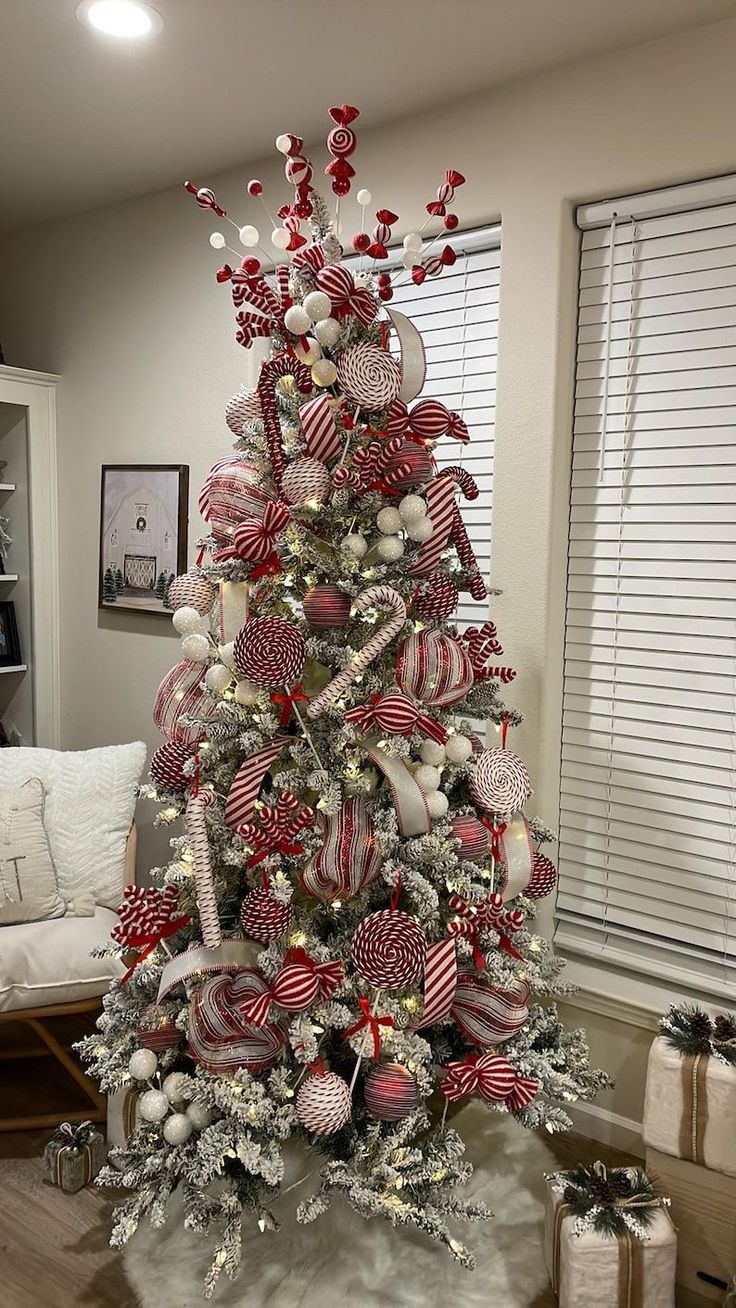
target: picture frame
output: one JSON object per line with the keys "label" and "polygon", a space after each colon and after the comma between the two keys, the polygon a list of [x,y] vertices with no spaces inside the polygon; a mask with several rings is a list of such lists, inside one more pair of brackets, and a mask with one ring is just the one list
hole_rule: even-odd
{"label": "picture frame", "polygon": [[172,611],[167,602],[168,588],[175,577],[186,570],[188,553],[189,465],[161,464],[105,464],[101,468],[99,559],[98,574],[98,607],[108,610],[124,610],[170,616]]}
{"label": "picture frame", "polygon": [[0,667],[11,667],[23,664],[15,610],[14,601],[0,601]]}

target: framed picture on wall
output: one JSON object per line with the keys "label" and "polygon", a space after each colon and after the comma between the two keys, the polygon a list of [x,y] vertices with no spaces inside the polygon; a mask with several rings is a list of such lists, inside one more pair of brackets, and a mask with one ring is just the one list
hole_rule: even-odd
{"label": "framed picture on wall", "polygon": [[14,605],[13,601],[1,601],[0,606],[0,667],[11,667],[22,664],[22,658]]}
{"label": "framed picture on wall", "polygon": [[172,580],[187,567],[189,467],[185,465],[103,465],[101,471],[101,501],[98,600],[99,607],[132,610],[169,615],[168,591]]}

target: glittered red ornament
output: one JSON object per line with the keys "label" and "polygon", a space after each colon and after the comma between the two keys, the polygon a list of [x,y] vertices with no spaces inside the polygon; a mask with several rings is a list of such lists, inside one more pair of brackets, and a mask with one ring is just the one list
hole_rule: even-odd
{"label": "glittered red ornament", "polygon": [[261,181],[257,179],[253,179],[248,182],[247,187],[248,194],[253,197],[257,197],[263,194],[263,186]]}
{"label": "glittered red ornament", "polygon": [[346,624],[350,615],[351,598],[335,585],[327,583],[322,583],[313,587],[306,595],[303,602],[304,614],[311,628],[316,631],[342,627]]}
{"label": "glittered red ornament", "polygon": [[316,1135],[332,1135],[342,1128],[350,1118],[352,1109],[350,1089],[344,1079],[335,1073],[328,1072],[323,1074],[313,1075],[304,1081],[297,1094],[295,1108],[297,1118],[306,1130]]}
{"label": "glittered red ornament", "polygon": [[143,1010],[140,1016],[137,1028],[137,1037],[139,1045],[158,1053],[177,1045],[184,1039],[184,1034],[176,1025],[172,1016],[153,1002]]}
{"label": "glittered red ornament", "polygon": [[398,909],[389,908],[370,914],[359,923],[351,942],[351,956],[357,971],[364,980],[380,989],[398,989],[419,979],[423,971],[427,945],[424,930],[414,918]]}
{"label": "glittered red ornament", "polygon": [[242,902],[240,914],[241,926],[246,937],[263,944],[279,939],[289,927],[293,919],[293,909],[290,903],[284,903],[277,900],[265,889],[258,889],[250,892]]}
{"label": "glittered red ornament", "polygon": [[372,1116],[382,1121],[398,1121],[408,1116],[415,1108],[419,1098],[416,1080],[406,1067],[394,1063],[379,1065],[372,1069],[366,1078],[364,1094],[367,1109]]}
{"label": "glittered red ornament", "polygon": [[352,236],[352,247],[357,252],[364,252],[371,243],[369,234],[365,232],[360,232]]}
{"label": "glittered red ornament", "polygon": [[461,815],[452,819],[451,824],[452,836],[460,841],[458,853],[461,858],[476,862],[482,861],[490,852],[491,835],[488,829],[478,819],[471,815]]}

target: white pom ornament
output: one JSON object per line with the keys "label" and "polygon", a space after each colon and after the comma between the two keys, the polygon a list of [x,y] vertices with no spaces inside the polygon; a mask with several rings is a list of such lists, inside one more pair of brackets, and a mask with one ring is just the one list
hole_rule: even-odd
{"label": "white pom ornament", "polygon": [[407,251],[415,253],[421,250],[422,246],[422,238],[420,234],[415,232],[407,234],[403,239],[403,248]]}
{"label": "white pom ornament", "polygon": [[137,1080],[148,1080],[156,1072],[158,1060],[155,1052],[146,1048],[136,1049],[131,1056],[128,1065],[128,1070],[133,1078]]}
{"label": "white pom ornament", "polygon": [[184,1096],[183,1092],[188,1083],[188,1078],[186,1074],[182,1072],[172,1072],[164,1080],[161,1087],[162,1091],[170,1102],[181,1102]]}
{"label": "white pom ornament", "polygon": [[288,331],[298,336],[305,335],[309,330],[312,324],[312,320],[305,308],[299,305],[293,305],[286,310],[284,317],[284,324]]}
{"label": "white pom ornament", "polygon": [[387,536],[379,541],[376,550],[378,557],[384,562],[393,562],[398,560],[404,553],[404,543],[396,536]]}
{"label": "white pom ornament", "polygon": [[181,647],[183,658],[196,662],[205,662],[209,659],[210,646],[208,638],[204,635],[195,633],[184,637]]}
{"label": "white pom ornament", "polygon": [[291,148],[292,138],[291,134],[285,133],[275,137],[275,146],[278,151],[284,155],[288,155]]}
{"label": "white pom ornament", "polygon": [[169,1101],[162,1091],[152,1089],[145,1092],[138,1101],[138,1111],[141,1118],[146,1121],[154,1123],[161,1121],[168,1114],[170,1106]]}
{"label": "white pom ornament", "polygon": [[304,298],[303,307],[311,322],[317,323],[327,319],[330,317],[332,307],[330,298],[323,291],[312,291]]}
{"label": "white pom ornament", "polygon": [[271,242],[276,249],[282,250],[286,250],[290,242],[290,233],[284,228],[275,228],[271,234]]}
{"label": "white pom ornament", "polygon": [[172,623],[178,634],[185,636],[206,631],[208,626],[207,618],[202,616],[193,606],[185,606],[176,610],[172,616]]}
{"label": "white pom ornament", "polygon": [[168,1117],[163,1127],[163,1137],[170,1145],[181,1145],[189,1139],[194,1129],[194,1125],[186,1113],[176,1113]]}
{"label": "white pom ornament", "polygon": [[343,1078],[335,1073],[328,1073],[312,1076],[302,1084],[296,1099],[296,1116],[305,1129],[317,1135],[331,1135],[338,1131],[349,1120],[351,1113],[351,1095],[349,1087]]}
{"label": "white pom ornament", "polygon": [[317,364],[321,359],[322,355],[321,346],[313,337],[309,336],[298,342],[294,347],[294,353],[300,362],[310,367]]}
{"label": "white pom ornament", "polygon": [[416,770],[414,774],[415,779],[420,788],[427,794],[437,790],[441,782],[441,774],[437,767],[427,764],[422,764]]}
{"label": "white pom ornament", "polygon": [[372,203],[372,193],[367,189],[360,189],[357,193],[357,201],[360,206],[364,208],[368,206]]}
{"label": "white pom ornament", "polygon": [[251,225],[245,225],[239,229],[239,239],[242,245],[248,248],[251,248],[257,245],[260,239],[258,229]]}
{"label": "white pom ornament", "polygon": [[220,232],[214,231],[209,238],[209,243],[213,249],[222,249],[225,245],[225,236]]}
{"label": "white pom ornament", "polygon": [[195,1129],[201,1130],[204,1129],[211,1123],[212,1117],[211,1111],[205,1106],[197,1102],[191,1102],[186,1109],[186,1116],[188,1117]]}
{"label": "white pom ornament", "polygon": [[341,336],[342,330],[340,323],[335,319],[331,317],[327,317],[322,320],[317,322],[314,328],[314,334],[321,346],[328,347],[334,347],[339,341]]}
{"label": "white pom ornament", "polygon": [[234,697],[235,702],[242,706],[254,706],[258,701],[260,691],[258,687],[252,682],[247,679],[239,680],[235,688]]}
{"label": "white pom ornament", "polygon": [[312,379],[317,386],[324,387],[329,387],[335,384],[338,374],[336,366],[331,360],[325,359],[319,359],[312,367],[311,371]]}
{"label": "white pom ornament", "polygon": [[398,508],[398,512],[403,523],[410,524],[415,522],[427,516],[427,503],[421,496],[410,494],[403,497],[399,503]]}
{"label": "white pom ornament", "polygon": [[458,734],[449,737],[446,743],[445,748],[446,757],[449,762],[455,764],[461,764],[471,757],[473,750],[472,742],[466,736]]}
{"label": "white pom ornament", "polygon": [[423,741],[419,751],[422,762],[429,765],[437,766],[441,764],[445,761],[445,747],[439,743],[428,738]]}
{"label": "white pom ornament", "polygon": [[385,507],[378,512],[377,519],[377,525],[380,532],[386,535],[390,535],[395,534],[402,529],[402,518],[399,511],[395,508],[391,507]]}
{"label": "white pom ornament", "polygon": [[429,540],[433,533],[433,523],[429,517],[425,516],[416,519],[407,524],[406,531],[408,538],[414,542],[423,543]]}
{"label": "white pom ornament", "polygon": [[363,558],[368,549],[368,545],[364,537],[357,533],[353,533],[345,537],[341,543],[341,548],[354,559],[359,560]]}
{"label": "white pom ornament", "polygon": [[234,642],[231,641],[219,647],[219,654],[222,662],[226,668],[231,669],[235,668],[234,647]]}
{"label": "white pom ornament", "polygon": [[232,674],[230,670],[221,664],[213,664],[207,671],[205,675],[205,683],[208,690],[214,694],[222,694],[229,686],[232,680]]}
{"label": "white pom ornament", "polygon": [[428,810],[431,818],[435,820],[442,818],[448,813],[449,803],[447,796],[443,792],[436,790],[426,795],[426,801]]}

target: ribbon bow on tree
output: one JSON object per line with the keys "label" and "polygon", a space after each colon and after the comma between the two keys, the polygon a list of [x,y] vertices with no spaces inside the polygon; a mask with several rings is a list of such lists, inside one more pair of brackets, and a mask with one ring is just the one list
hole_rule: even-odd
{"label": "ribbon bow on tree", "polygon": [[304,691],[303,684],[299,682],[289,689],[288,688],[283,692],[272,692],[270,696],[271,702],[275,705],[281,705],[281,711],[279,722],[281,728],[286,727],[290,718],[292,710],[296,703],[309,701],[309,697]]}
{"label": "ribbon bow on tree", "polygon": [[539,1090],[539,1082],[533,1078],[520,1076],[505,1057],[493,1053],[470,1055],[463,1060],[449,1063],[445,1067],[445,1074],[440,1083],[440,1089],[449,1101],[455,1101],[472,1094],[477,1094],[488,1102],[503,1103],[509,1112],[518,1112],[531,1103]]}
{"label": "ribbon bow on tree", "polygon": [[523,913],[519,910],[504,910],[502,896],[497,892],[493,892],[486,899],[475,905],[470,904],[458,895],[451,895],[448,907],[458,916],[449,922],[447,929],[449,935],[462,937],[468,939],[472,946],[475,965],[480,970],[484,970],[485,962],[479,943],[480,931],[491,929],[499,935],[499,943],[502,950],[519,961],[524,957],[514,947],[509,938],[509,933],[513,933],[523,926]]}
{"label": "ribbon bow on tree", "polygon": [[234,530],[231,544],[215,553],[212,560],[219,562],[234,558],[239,558],[246,562],[264,563],[273,559],[280,565],[276,548],[276,538],[285,528],[291,519],[291,511],[286,504],[278,500],[268,501],[264,509],[262,519],[251,516],[244,518]]}
{"label": "ribbon bow on tree", "polygon": [[380,1055],[381,1041],[380,1027],[393,1028],[394,1023],[392,1017],[388,1016],[379,1017],[371,1012],[369,999],[365,997],[359,997],[357,1002],[362,1014],[361,1019],[342,1033],[342,1038],[347,1039],[367,1027],[369,1028],[373,1044],[373,1058],[378,1059]]}
{"label": "ribbon bow on tree", "polygon": [[356,725],[364,734],[375,728],[395,735],[410,736],[416,727],[426,736],[438,743],[443,744],[447,741],[447,731],[439,722],[423,712],[419,706],[406,694],[395,692],[387,695],[375,694],[370,697],[367,702],[350,710],[345,713],[345,721]]}
{"label": "ribbon bow on tree", "polygon": [[111,930],[111,938],[127,948],[141,951],[120,982],[123,986],[130,978],[137,965],[148,957],[162,940],[173,935],[189,923],[189,917],[178,912],[179,893],[177,887],[170,885],[163,890],[133,886],[126,887],[123,901],[118,910],[119,923]]}
{"label": "ribbon bow on tree", "polygon": [[366,326],[373,322],[377,313],[377,304],[370,292],[365,287],[356,287],[353,276],[348,269],[340,265],[327,265],[317,272],[316,281],[318,287],[327,294],[330,299],[334,316],[340,319],[351,314]]}
{"label": "ribbon bow on tree", "polygon": [[502,645],[498,642],[496,625],[488,620],[480,628],[472,627],[467,628],[460,638],[466,647],[476,680],[491,678],[499,680],[505,685],[515,678],[517,672],[512,668],[489,664],[490,659],[503,653]]}
{"label": "ribbon bow on tree", "polygon": [[302,804],[289,790],[283,792],[276,805],[263,804],[258,811],[258,823],[251,821],[244,823],[237,828],[238,834],[249,844],[258,848],[258,852],[249,858],[248,867],[255,866],[274,851],[288,856],[304,853],[304,846],[293,841],[296,834],[312,824],[314,819],[314,810]]}

